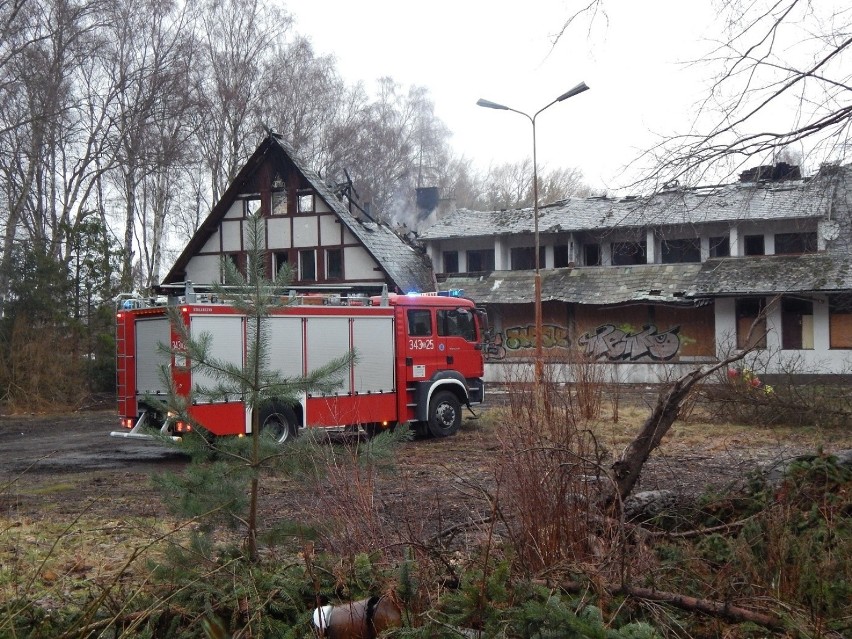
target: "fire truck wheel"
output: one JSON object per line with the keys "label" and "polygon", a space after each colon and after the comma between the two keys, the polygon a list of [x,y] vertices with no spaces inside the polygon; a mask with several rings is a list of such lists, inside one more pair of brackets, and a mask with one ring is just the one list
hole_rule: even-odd
{"label": "fire truck wheel", "polygon": [[260,417],[261,429],[261,433],[267,433],[281,445],[297,435],[297,420],[295,414],[291,408],[287,407],[274,406],[265,410]]}
{"label": "fire truck wheel", "polygon": [[429,432],[435,437],[444,437],[455,434],[461,423],[461,405],[456,395],[449,391],[439,391],[431,398],[429,409],[429,418],[428,422]]}

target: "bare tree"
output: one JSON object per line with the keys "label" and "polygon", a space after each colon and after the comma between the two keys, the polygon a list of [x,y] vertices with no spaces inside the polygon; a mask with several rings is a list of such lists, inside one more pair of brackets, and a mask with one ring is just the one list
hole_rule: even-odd
{"label": "bare tree", "polygon": [[[641,164],[649,167],[642,177],[656,185],[677,180],[688,183],[726,176],[745,165],[772,161],[783,149],[801,144],[812,167],[830,160],[842,160],[848,154],[852,121],[852,65],[849,60],[852,43],[852,14],[847,7],[836,3],[807,0],[757,0],[753,2],[719,0],[717,4],[720,38],[703,59],[718,70],[705,98],[698,106],[691,131],[663,139],[640,157]],[[604,0],[593,0],[567,19],[556,41],[580,18],[592,21],[606,16]]]}
{"label": "bare tree", "polygon": [[[519,162],[491,166],[482,180],[483,186],[479,200],[472,203],[475,208],[491,210],[532,207],[534,197],[532,161],[529,157]],[[552,170],[539,166],[538,175],[539,204],[548,204],[574,196],[587,195],[591,190],[582,182],[582,173],[579,169],[559,168]]]}
{"label": "bare tree", "polygon": [[[376,97],[361,109],[353,112],[352,127],[344,130],[352,134],[348,169],[364,201],[369,203],[375,214],[389,221],[396,219],[414,209],[413,196],[417,186],[433,185],[449,156],[448,145],[450,133],[446,126],[434,113],[434,105],[425,87],[412,86],[407,91],[391,78],[385,77],[378,81]],[[333,167],[341,173],[345,165]]]}
{"label": "bare tree", "polygon": [[160,251],[166,218],[180,185],[176,179],[178,168],[186,159],[193,121],[192,112],[197,102],[191,90],[190,78],[194,60],[192,20],[184,6],[156,1],[116,0],[105,28],[114,65],[109,70],[112,84],[121,88],[116,100],[114,120],[116,124],[111,136],[111,150],[116,159],[113,175],[123,210],[123,239],[124,255],[122,279],[125,290],[130,288],[134,254],[144,260],[145,288],[159,279]]}
{"label": "bare tree", "polygon": [[[4,236],[3,267],[7,266],[14,240],[22,238],[36,245],[44,255],[65,261],[69,253],[68,240],[93,210],[90,199],[100,176],[110,163],[105,147],[106,133],[112,126],[109,111],[118,89],[103,82],[102,40],[98,31],[105,1],[73,2],[66,0],[51,0],[46,2],[25,4],[26,18],[16,35],[22,44],[3,66],[3,114],[5,118],[1,148],[10,149],[9,153],[0,155],[0,175],[9,209]],[[6,296],[8,281],[1,280],[0,299]]]}
{"label": "bare tree", "polygon": [[257,121],[257,114],[264,112],[259,106],[265,101],[263,77],[268,77],[269,52],[281,42],[291,25],[291,17],[261,0],[206,0],[200,6],[201,16],[199,34],[200,52],[197,81],[202,106],[198,119],[198,145],[210,176],[210,191],[214,202],[219,199],[233,179],[259,138],[263,123]]}

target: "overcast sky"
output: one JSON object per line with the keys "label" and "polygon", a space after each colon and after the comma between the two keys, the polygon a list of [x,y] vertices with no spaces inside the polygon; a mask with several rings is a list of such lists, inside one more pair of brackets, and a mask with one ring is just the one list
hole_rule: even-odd
{"label": "overcast sky", "polygon": [[389,75],[406,87],[413,84],[429,87],[439,117],[453,130],[453,147],[483,170],[491,163],[513,162],[532,155],[531,123],[518,114],[476,107],[476,100],[485,98],[531,114],[583,80],[591,90],[549,108],[536,119],[539,167],[579,167],[592,187],[613,189],[626,180],[620,169],[656,140],[654,134],[688,130],[693,104],[707,92],[708,69],[681,64],[699,56],[710,47],[711,3],[680,0],[608,0],[608,18],[598,18],[591,33],[587,32],[588,21],[579,23],[553,48],[553,37],[570,14],[587,1],[553,0],[434,0],[425,3],[393,0],[286,0],[285,6],[295,18],[297,31],[310,37],[318,54],[333,54],[346,82],[364,81],[370,89],[376,78]]}

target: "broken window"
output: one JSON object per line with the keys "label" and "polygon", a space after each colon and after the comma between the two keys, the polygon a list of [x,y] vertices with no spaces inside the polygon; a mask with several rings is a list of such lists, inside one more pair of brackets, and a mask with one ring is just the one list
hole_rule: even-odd
{"label": "broken window", "polygon": [[314,193],[306,193],[298,195],[297,204],[299,213],[309,213],[315,211],[314,204]]}
{"label": "broken window", "polygon": [[459,273],[459,266],[458,251],[444,251],[443,255],[444,273]]}
{"label": "broken window", "polygon": [[663,241],[661,248],[661,261],[663,264],[701,262],[700,241],[698,238],[688,238],[686,239],[676,239]]}
{"label": "broken window", "polygon": [[316,251],[313,249],[299,250],[299,281],[316,281]]}
{"label": "broken window", "polygon": [[287,203],[286,190],[273,191],[271,197],[271,214],[275,216],[283,216],[287,214]]}
{"label": "broken window", "polygon": [[852,294],[848,293],[844,294],[829,295],[829,347],[833,349],[848,349],[852,348]]}
{"label": "broken window", "polygon": [[643,264],[647,263],[646,242],[615,242],[611,244],[612,254],[612,265],[616,266],[627,265]]}
{"label": "broken window", "polygon": [[765,255],[764,235],[744,235],[744,255],[749,256],[754,256]]}
{"label": "broken window", "polygon": [[781,304],[781,329],[782,349],[788,350],[814,349],[813,315],[813,301],[784,297]]}
{"label": "broken window", "polygon": [[343,253],[342,249],[336,248],[334,249],[326,249],[325,254],[325,280],[339,280],[343,279]]}
{"label": "broken window", "polygon": [[470,250],[466,252],[467,264],[467,272],[480,272],[493,271],[495,267],[495,255],[493,249],[484,249],[482,250]]}
{"label": "broken window", "polygon": [[736,300],[735,304],[737,348],[744,349],[753,346],[757,348],[766,348],[766,339],[767,327],[765,313],[765,298],[741,298]]}
{"label": "broken window", "polygon": [[244,200],[244,206],[245,216],[249,217],[259,212],[261,208],[261,202],[259,198],[253,198]]}
{"label": "broken window", "polygon": [[709,255],[711,258],[730,257],[730,240],[728,236],[709,237]]}
{"label": "broken window", "polygon": [[569,250],[569,245],[557,245],[553,247],[554,257],[554,268],[561,268],[568,267],[570,263]]}
{"label": "broken window", "polygon": [[[224,260],[233,265],[240,274],[245,275],[245,256],[240,253],[229,253],[224,256]],[[221,282],[225,284],[225,267],[223,262],[221,277]]]}
{"label": "broken window", "polygon": [[595,244],[587,244],[583,245],[583,249],[584,265],[589,266],[601,266],[601,253],[599,244],[593,243]]}
{"label": "broken window", "polygon": [[285,251],[277,251],[273,253],[273,271],[277,274],[281,273],[282,269],[286,267],[289,263],[289,251],[283,250]]}
{"label": "broken window", "polygon": [[775,234],[775,254],[793,254],[812,253],[817,251],[817,235],[815,231],[811,233],[783,233]]}
{"label": "broken window", "polygon": [[[516,247],[511,249],[510,253],[511,263],[511,270],[532,270],[536,268],[535,257],[535,251],[534,247]],[[539,268],[544,268],[545,264],[545,250],[543,246],[539,246]]]}

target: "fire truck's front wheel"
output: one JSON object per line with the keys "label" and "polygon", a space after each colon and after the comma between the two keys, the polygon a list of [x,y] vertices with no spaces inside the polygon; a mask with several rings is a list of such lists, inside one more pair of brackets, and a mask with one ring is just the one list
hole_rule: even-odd
{"label": "fire truck's front wheel", "polygon": [[429,410],[428,428],[432,436],[437,437],[444,437],[455,434],[461,425],[461,405],[459,400],[456,395],[449,391],[437,391],[430,401]]}
{"label": "fire truck's front wheel", "polygon": [[278,444],[283,444],[296,436],[297,430],[297,420],[295,414],[291,408],[287,407],[274,406],[265,410],[260,416],[261,430],[261,434],[267,434],[273,438]]}

